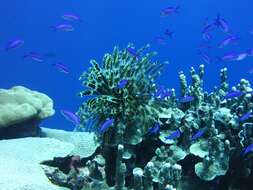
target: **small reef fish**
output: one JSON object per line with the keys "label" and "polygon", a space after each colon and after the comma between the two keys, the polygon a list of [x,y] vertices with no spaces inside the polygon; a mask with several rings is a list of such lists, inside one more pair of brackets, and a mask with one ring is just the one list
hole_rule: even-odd
{"label": "small reef fish", "polygon": [[233,52],[228,52],[230,53],[225,53],[223,56],[219,57],[217,57],[219,61],[235,61],[238,57],[238,55],[237,54]]}
{"label": "small reef fish", "polygon": [[11,41],[6,45],[5,50],[6,51],[8,51],[13,50],[19,48],[24,45],[24,40],[20,39],[16,39]]}
{"label": "small reef fish", "polygon": [[219,45],[218,47],[221,48],[223,48],[231,43],[239,40],[240,39],[236,36],[232,36],[234,35],[226,37],[223,41],[222,39],[222,41]]}
{"label": "small reef fish", "polygon": [[194,141],[199,138],[206,132],[207,128],[202,128],[204,129],[201,129],[196,133],[192,136],[191,141]]}
{"label": "small reef fish", "polygon": [[252,114],[252,112],[250,111],[246,113],[239,118],[239,122],[243,122],[247,120]]}
{"label": "small reef fish", "polygon": [[253,143],[251,144],[245,148],[242,154],[242,156],[244,156],[253,150]]}
{"label": "small reef fish", "polygon": [[165,137],[165,140],[172,140],[176,138],[180,137],[181,133],[179,129],[175,130],[177,131],[172,132],[169,136]]}
{"label": "small reef fish", "polygon": [[160,130],[160,124],[159,123],[155,123],[155,125],[151,128],[148,130],[148,134],[153,135],[157,134]]}
{"label": "small reef fish", "polygon": [[59,25],[51,26],[51,28],[53,28],[54,30],[61,31],[70,32],[75,30],[75,29],[72,25],[68,24],[57,24]]}
{"label": "small reef fish", "polygon": [[179,12],[180,7],[178,6],[174,7],[168,7],[161,10],[160,15],[163,16],[168,16],[176,13],[180,13]]}
{"label": "small reef fish", "polygon": [[203,61],[208,64],[212,62],[212,60],[210,56],[206,53],[202,51],[199,51],[198,53]]}
{"label": "small reef fish", "polygon": [[38,54],[40,53],[33,52],[29,52],[22,57],[26,59],[28,58],[33,60],[37,62],[43,62],[44,61],[42,55]]}
{"label": "small reef fish", "polygon": [[114,119],[107,119],[101,126],[99,132],[101,134],[103,134],[112,124],[113,126],[114,120]]}
{"label": "small reef fish", "polygon": [[117,86],[118,89],[122,89],[127,85],[129,81],[125,79],[124,79],[120,81],[119,82]]}
{"label": "small reef fish", "polygon": [[227,21],[219,15],[217,15],[217,16],[214,23],[216,23],[214,24],[224,32],[228,33],[229,31],[229,27]]}
{"label": "small reef fish", "polygon": [[205,24],[204,23],[204,28],[202,30],[202,34],[206,34],[210,32],[214,29],[214,27],[213,23],[207,23],[207,20]]}
{"label": "small reef fish", "polygon": [[129,47],[125,49],[128,50],[126,51],[134,57],[137,58],[138,57],[138,53],[137,52],[134,48],[130,47]]}
{"label": "small reef fish", "polygon": [[225,95],[224,99],[228,99],[235,98],[242,96],[244,93],[238,90],[237,91],[233,91],[229,92]]}
{"label": "small reef fish", "polygon": [[67,66],[61,63],[54,63],[56,64],[52,64],[57,70],[63,73],[67,74],[71,73],[70,72]]}
{"label": "small reef fish", "polygon": [[77,15],[70,13],[66,13],[62,15],[62,19],[69,21],[77,21],[82,22],[81,17]]}
{"label": "small reef fish", "polygon": [[179,101],[181,102],[179,103],[185,103],[192,102],[195,98],[192,96],[186,96],[182,97]]}
{"label": "small reef fish", "polygon": [[164,33],[165,36],[172,38],[174,33],[175,32],[173,32],[168,29],[166,29]]}
{"label": "small reef fish", "polygon": [[245,59],[248,55],[248,53],[241,53],[237,55],[236,61],[241,61]]}
{"label": "small reef fish", "polygon": [[64,117],[66,119],[71,122],[75,125],[80,125],[80,120],[79,116],[78,116],[74,113],[70,111],[66,110],[60,110],[60,112]]}
{"label": "small reef fish", "polygon": [[202,36],[203,40],[208,41],[209,41],[213,38],[212,37],[209,33],[203,33]]}

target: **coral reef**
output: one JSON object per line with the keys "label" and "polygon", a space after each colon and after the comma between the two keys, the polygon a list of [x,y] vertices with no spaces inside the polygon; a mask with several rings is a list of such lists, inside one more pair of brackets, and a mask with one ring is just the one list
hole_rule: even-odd
{"label": "coral reef", "polygon": [[29,89],[22,86],[16,86],[9,89],[0,89],[0,139],[4,139],[24,137],[34,136],[38,136],[39,132],[38,126],[42,120],[51,116],[54,114],[53,104],[53,100],[46,95]]}
{"label": "coral reef", "polygon": [[[149,46],[136,50],[131,43],[127,48],[120,50],[116,46],[112,54],[106,54],[101,64],[91,60],[92,67],[80,77],[86,89],[79,94],[88,97],[78,111],[82,121],[83,127],[76,130],[86,130],[96,134],[96,140],[99,144],[97,151],[90,158],[83,158],[83,168],[88,168],[87,181],[90,190],[93,183],[102,184],[101,189],[121,190],[130,189],[156,190],[207,189],[236,189],[247,190],[253,188],[253,184],[250,180],[253,175],[253,157],[251,153],[253,149],[253,130],[252,125],[253,91],[248,80],[242,79],[237,86],[230,87],[227,81],[228,77],[227,68],[220,70],[220,84],[211,92],[204,91],[203,84],[205,66],[200,64],[198,73],[194,68],[190,69],[191,82],[190,86],[184,73],[179,71],[180,89],[180,94],[176,95],[174,88],[170,90],[156,84],[156,80],[165,64],[153,61],[155,53],[145,53]],[[244,181],[243,185],[237,182]]]}

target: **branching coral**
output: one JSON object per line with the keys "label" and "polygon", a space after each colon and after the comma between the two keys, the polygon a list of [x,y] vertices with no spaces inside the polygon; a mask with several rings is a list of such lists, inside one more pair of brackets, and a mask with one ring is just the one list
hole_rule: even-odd
{"label": "branching coral", "polygon": [[[153,56],[157,54],[155,52],[145,53],[149,46],[136,50],[137,57],[132,55],[128,50],[128,48],[134,48],[130,44],[126,49],[120,50],[116,46],[112,54],[105,54],[101,65],[94,60],[91,61],[92,67],[90,67],[88,71],[83,73],[79,80],[83,80],[83,84],[87,89],[81,92],[79,96],[93,96],[83,104],[79,111],[79,113],[84,123],[91,119],[95,120],[93,128],[98,129],[103,122],[108,118],[114,118],[114,123],[113,128],[109,129],[105,134],[102,134],[103,141],[109,144],[117,144],[126,141],[131,144],[139,143],[141,140],[140,136],[146,133],[147,131],[158,118],[157,109],[159,109],[160,102],[152,96],[155,92],[156,88],[154,81],[160,73],[164,65],[163,63],[158,63],[152,60]],[[122,79],[128,81],[124,88],[117,88]]]}

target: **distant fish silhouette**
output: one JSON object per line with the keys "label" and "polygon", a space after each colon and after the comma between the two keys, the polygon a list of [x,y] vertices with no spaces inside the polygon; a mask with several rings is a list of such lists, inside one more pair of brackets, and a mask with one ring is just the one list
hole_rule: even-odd
{"label": "distant fish silhouette", "polygon": [[82,22],[82,21],[81,17],[75,14],[71,13],[66,13],[62,15],[62,19],[69,21],[77,21]]}
{"label": "distant fish silhouette", "polygon": [[24,40],[20,39],[16,39],[11,41],[6,45],[5,50],[6,51],[8,51],[13,50],[19,48],[24,45]]}

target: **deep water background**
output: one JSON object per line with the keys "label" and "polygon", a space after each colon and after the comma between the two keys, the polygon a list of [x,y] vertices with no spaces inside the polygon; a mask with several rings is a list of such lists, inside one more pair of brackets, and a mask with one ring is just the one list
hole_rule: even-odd
{"label": "deep water background", "polygon": [[[215,48],[205,51],[214,57],[230,51],[243,52],[253,47],[253,35],[249,33],[253,26],[253,0],[232,0],[191,0],[170,1],[162,0],[128,0],[124,1],[110,0],[105,1],[97,0],[40,0],[3,0],[0,4],[0,47],[3,48],[8,41],[18,37],[25,41],[24,47],[8,52],[0,51],[0,88],[9,88],[15,85],[21,85],[45,93],[54,100],[56,112],[54,116],[44,121],[42,126],[71,130],[75,127],[62,117],[58,110],[65,109],[76,111],[83,100],[76,96],[82,88],[81,83],[78,79],[82,72],[88,69],[90,58],[100,61],[104,53],[112,51],[114,44],[123,48],[130,42],[134,42],[136,49],[150,42],[151,49],[158,52],[157,59],[162,61],[169,60],[170,64],[166,68],[158,83],[178,90],[179,83],[178,72],[182,70],[189,76],[189,70],[192,65],[197,69],[203,62],[197,52],[198,45],[202,42],[201,32],[205,19],[213,20],[219,12],[227,20],[233,32],[239,35],[240,39],[239,43],[232,45],[223,49]],[[248,72],[253,68],[253,57],[249,57],[241,62],[214,62],[206,65],[206,72],[204,80],[205,89],[211,91],[215,85],[219,85],[219,70],[224,67],[228,68],[230,86],[235,85],[242,77],[252,81],[253,75]],[[55,32],[49,27],[59,23],[65,23],[60,17],[65,13],[72,13],[80,15],[83,19],[83,23],[75,23],[75,32]],[[57,57],[49,59],[44,63],[40,63],[22,60],[22,56],[29,51],[34,51],[44,53],[55,53]],[[156,43],[155,38],[163,34],[166,27],[175,32],[173,38],[167,40],[165,45]],[[159,13],[164,7],[180,5],[180,13],[162,18]],[[59,72],[49,64],[60,62],[66,64],[70,69],[70,74],[68,75]],[[226,36],[222,31],[215,31],[213,37],[212,46],[216,46]]]}

